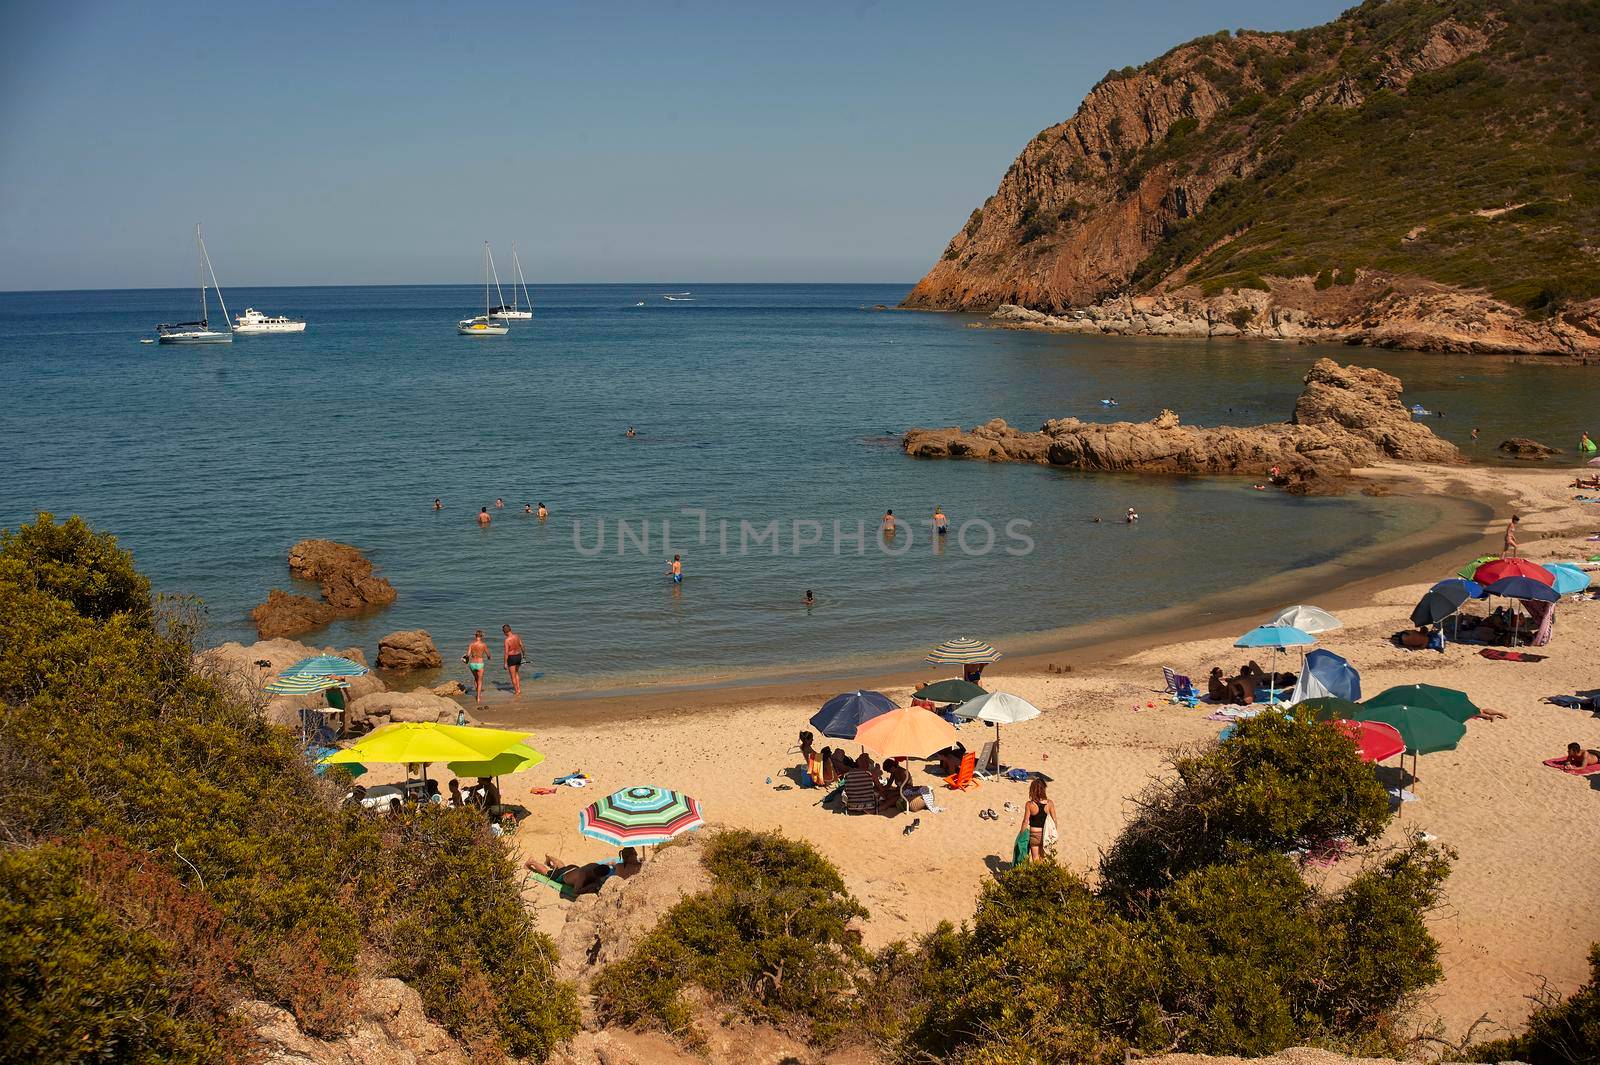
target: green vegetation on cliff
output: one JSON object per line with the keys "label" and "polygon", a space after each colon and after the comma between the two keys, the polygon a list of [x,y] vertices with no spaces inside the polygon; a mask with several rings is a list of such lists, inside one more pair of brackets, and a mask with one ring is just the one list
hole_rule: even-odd
{"label": "green vegetation on cliff", "polygon": [[316,779],[288,731],[265,723],[259,712],[192,670],[193,608],[185,603],[156,603],[125,551],[75,518],[59,524],[45,514],[0,541],[0,852],[0,1061],[240,1061],[249,1059],[249,1035],[230,1007],[242,999],[262,999],[291,1011],[306,1032],[330,1037],[346,1028],[358,976],[396,975],[417,989],[430,1016],[461,1038],[483,1062],[511,1053],[541,1060],[578,1027],[575,989],[553,979],[554,945],[529,924],[506,851],[472,812],[426,809],[404,817],[378,817],[339,806],[340,786]]}

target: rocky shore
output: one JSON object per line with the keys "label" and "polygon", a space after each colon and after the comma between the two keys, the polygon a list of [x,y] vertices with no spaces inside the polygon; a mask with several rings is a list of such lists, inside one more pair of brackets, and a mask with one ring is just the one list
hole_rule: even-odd
{"label": "rocky shore", "polygon": [[1460,460],[1458,449],[1413,419],[1401,399],[1402,385],[1398,378],[1374,369],[1342,365],[1325,358],[1313,364],[1290,421],[1247,427],[1200,427],[1183,425],[1175,412],[1165,411],[1149,422],[1088,423],[1075,418],[1053,419],[1034,432],[1019,430],[998,418],[967,431],[959,427],[909,430],[902,439],[905,453],[917,458],[962,458],[1043,464],[1083,470],[1185,474],[1229,474],[1271,477],[1281,488],[1301,494],[1336,494],[1350,487],[1349,472],[1385,459],[1452,464]]}

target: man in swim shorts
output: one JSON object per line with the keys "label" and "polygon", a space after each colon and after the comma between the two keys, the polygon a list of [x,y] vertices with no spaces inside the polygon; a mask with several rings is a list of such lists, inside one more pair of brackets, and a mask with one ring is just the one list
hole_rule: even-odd
{"label": "man in swim shorts", "polygon": [[948,532],[948,520],[941,507],[936,506],[933,516],[933,521],[935,533],[939,536],[945,536]]}
{"label": "man in swim shorts", "polygon": [[524,650],[522,641],[512,630],[509,624],[503,624],[502,629],[504,637],[504,666],[511,679],[514,695],[521,696],[520,672]]}
{"label": "man in swim shorts", "polygon": [[681,560],[681,555],[675,554],[672,562],[669,568],[669,572],[674,583],[681,584],[683,577],[683,568]]}
{"label": "man in swim shorts", "polygon": [[463,657],[469,668],[473,679],[476,703],[482,704],[483,676],[486,663],[490,656],[489,648],[484,639],[483,630],[476,630],[474,639]]}

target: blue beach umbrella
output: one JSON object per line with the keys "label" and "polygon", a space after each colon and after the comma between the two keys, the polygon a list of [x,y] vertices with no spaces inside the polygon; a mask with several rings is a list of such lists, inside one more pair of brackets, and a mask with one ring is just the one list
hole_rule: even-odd
{"label": "blue beach umbrella", "polygon": [[1504,578],[1485,587],[1486,594],[1528,601],[1536,601],[1550,603],[1559,601],[1560,596],[1555,588],[1531,578],[1518,576]]}
{"label": "blue beach umbrella", "polygon": [[858,727],[865,721],[896,708],[894,702],[887,696],[875,691],[858,691],[837,695],[826,702],[810,720],[810,724],[825,736],[838,739],[854,739]]}
{"label": "blue beach umbrella", "polygon": [[1270,648],[1275,651],[1273,674],[1269,680],[1270,702],[1276,704],[1276,687],[1275,678],[1277,657],[1285,648],[1307,646],[1317,643],[1316,637],[1294,626],[1280,625],[1262,625],[1246,633],[1235,642],[1234,646],[1241,648]]}
{"label": "blue beach umbrella", "polygon": [[1546,567],[1555,577],[1554,588],[1559,595],[1565,596],[1586,590],[1591,584],[1591,575],[1569,563],[1546,563]]}

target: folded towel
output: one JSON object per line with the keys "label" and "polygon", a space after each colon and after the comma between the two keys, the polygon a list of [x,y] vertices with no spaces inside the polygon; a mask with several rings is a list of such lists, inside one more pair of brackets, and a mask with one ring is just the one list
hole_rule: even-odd
{"label": "folded towel", "polygon": [[1542,764],[1553,768],[1557,768],[1571,775],[1586,776],[1600,773],[1600,764],[1580,768],[1567,765],[1564,756],[1552,759],[1544,760]]}

